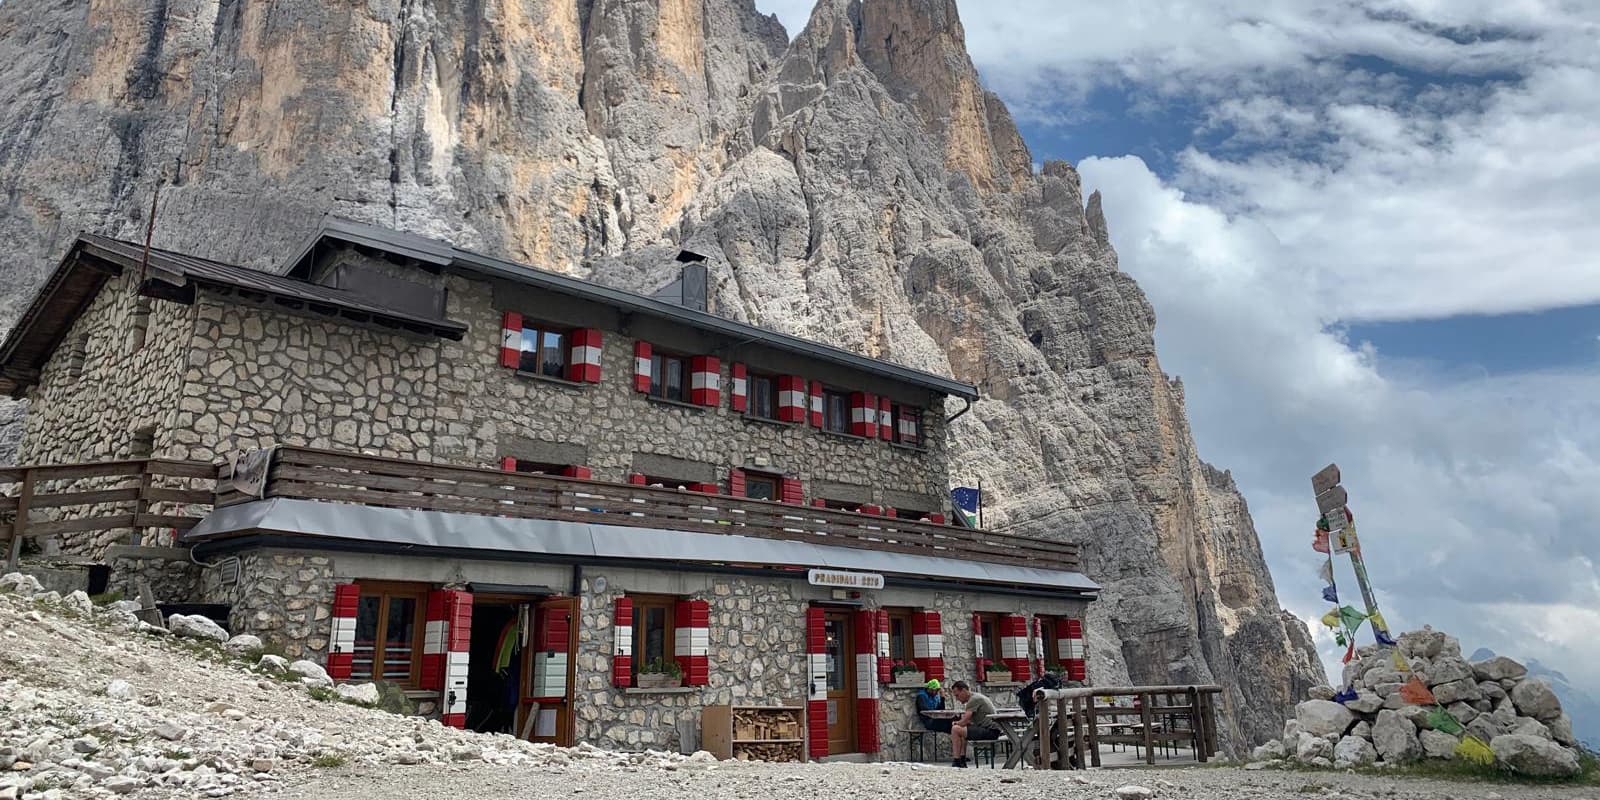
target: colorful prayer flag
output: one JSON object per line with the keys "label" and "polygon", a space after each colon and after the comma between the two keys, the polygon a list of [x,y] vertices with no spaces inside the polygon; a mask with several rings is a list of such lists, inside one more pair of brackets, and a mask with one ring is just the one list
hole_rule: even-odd
{"label": "colorful prayer flag", "polygon": [[1334,582],[1334,574],[1331,559],[1323,562],[1319,569],[1318,576],[1324,584],[1332,585]]}
{"label": "colorful prayer flag", "polygon": [[1382,646],[1395,646],[1396,643],[1386,631],[1375,628],[1375,637],[1378,644]]}
{"label": "colorful prayer flag", "polygon": [[1367,615],[1351,606],[1347,605],[1339,609],[1340,618],[1345,628],[1353,633],[1358,630],[1363,622],[1367,619]]}
{"label": "colorful prayer flag", "polygon": [[1341,662],[1347,664],[1354,659],[1356,643],[1352,637],[1348,644],[1347,650]]}
{"label": "colorful prayer flag", "polygon": [[1335,702],[1342,704],[1358,699],[1360,694],[1352,687],[1347,687],[1336,693],[1332,700]]}
{"label": "colorful prayer flag", "polygon": [[1401,687],[1400,692],[1403,702],[1414,705],[1433,705],[1437,702],[1430,690],[1420,679],[1414,675],[1411,679]]}
{"label": "colorful prayer flag", "polygon": [[1320,620],[1325,626],[1332,629],[1336,629],[1340,628],[1341,622],[1338,607],[1326,613]]}
{"label": "colorful prayer flag", "polygon": [[1466,736],[1456,747],[1454,752],[1457,757],[1477,764],[1486,766],[1493,763],[1494,757],[1493,751],[1481,740],[1472,736]]}
{"label": "colorful prayer flag", "polygon": [[1404,673],[1410,672],[1410,667],[1406,660],[1397,649],[1391,651],[1393,658],[1393,662],[1397,671]]}
{"label": "colorful prayer flag", "polygon": [[1313,549],[1319,553],[1329,554],[1329,536],[1327,531],[1318,529],[1316,532],[1313,544]]}
{"label": "colorful prayer flag", "polygon": [[1441,707],[1436,707],[1428,713],[1428,722],[1433,729],[1452,735],[1459,735],[1465,731],[1457,719],[1448,711]]}
{"label": "colorful prayer flag", "polygon": [[1332,585],[1328,585],[1323,588],[1322,592],[1322,596],[1325,601],[1336,603],[1338,602],[1336,587]]}

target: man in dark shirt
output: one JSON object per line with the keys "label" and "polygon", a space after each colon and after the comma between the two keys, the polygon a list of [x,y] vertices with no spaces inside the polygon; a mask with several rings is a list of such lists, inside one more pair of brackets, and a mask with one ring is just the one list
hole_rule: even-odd
{"label": "man in dark shirt", "polygon": [[918,691],[915,697],[918,715],[925,729],[933,732],[950,733],[952,728],[952,720],[944,719],[931,719],[923,714],[928,711],[943,710],[945,706],[941,682],[937,679],[930,679],[923,688]]}
{"label": "man in dark shirt", "polygon": [[956,681],[952,687],[956,700],[962,704],[965,710],[962,716],[953,722],[951,731],[953,760],[952,767],[967,768],[966,745],[969,740],[981,741],[998,739],[1001,733],[997,723],[991,719],[996,710],[992,701],[984,695],[973,692],[965,681]]}

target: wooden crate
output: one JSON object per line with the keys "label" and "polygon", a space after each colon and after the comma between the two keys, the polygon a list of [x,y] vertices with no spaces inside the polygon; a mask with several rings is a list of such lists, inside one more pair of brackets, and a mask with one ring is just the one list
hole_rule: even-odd
{"label": "wooden crate", "polygon": [[722,705],[703,709],[701,747],[721,759],[796,762],[805,761],[805,711],[803,706],[744,706]]}

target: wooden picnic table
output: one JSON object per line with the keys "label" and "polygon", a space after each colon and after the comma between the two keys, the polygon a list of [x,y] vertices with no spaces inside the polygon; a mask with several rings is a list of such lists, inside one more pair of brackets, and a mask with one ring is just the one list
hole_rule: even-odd
{"label": "wooden picnic table", "polygon": [[[1012,746],[1011,752],[1004,765],[1004,769],[1022,769],[1028,765],[1025,755],[1030,753],[1037,732],[1032,720],[1019,708],[1003,708],[990,715],[990,720],[994,722]],[[955,710],[937,710],[921,712],[929,718],[954,720],[959,718],[966,712],[960,708]]]}

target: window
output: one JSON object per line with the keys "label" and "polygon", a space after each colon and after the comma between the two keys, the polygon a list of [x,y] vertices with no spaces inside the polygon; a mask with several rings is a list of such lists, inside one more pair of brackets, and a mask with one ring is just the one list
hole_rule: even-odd
{"label": "window", "polygon": [[515,463],[515,471],[519,473],[546,475],[563,475],[569,466],[543,462],[539,462],[517,459]]}
{"label": "window", "polygon": [[777,420],[777,403],[776,382],[773,377],[764,375],[749,375],[748,380],[748,388],[747,413],[752,416],[764,419]]}
{"label": "window", "polygon": [[1055,669],[1063,665],[1058,643],[1056,619],[1050,617],[1038,617],[1042,651],[1040,657],[1047,669]]}
{"label": "window", "polygon": [[558,378],[566,378],[567,346],[568,334],[545,326],[523,325],[518,370],[522,372],[537,374]]}
{"label": "window", "polygon": [[778,476],[747,472],[745,478],[745,497],[752,499],[775,501],[780,499],[780,485]]}
{"label": "window", "polygon": [[417,633],[422,627],[422,615],[425,609],[425,590],[408,587],[392,587],[363,583],[358,601],[351,680],[383,680],[415,685],[420,651],[417,645]]}
{"label": "window", "polygon": [[891,406],[891,419],[893,426],[893,434],[892,441],[908,446],[915,447],[921,445],[922,419],[922,408],[896,404]]}
{"label": "window", "polygon": [[689,402],[687,387],[688,363],[684,357],[656,353],[651,355],[651,380],[649,394],[654,397],[681,402]]}
{"label": "window", "polygon": [[848,433],[850,426],[850,396],[845,393],[828,390],[824,392],[824,428],[829,431],[841,433]]}
{"label": "window", "polygon": [[979,614],[978,620],[983,641],[984,653],[977,654],[979,658],[987,659],[990,665],[1001,665],[998,629],[998,614]]}
{"label": "window", "polygon": [[674,598],[654,596],[631,596],[634,608],[634,630],[633,667],[636,675],[664,663],[671,662],[675,659]]}
{"label": "window", "polygon": [[889,656],[892,661],[911,661],[914,657],[913,637],[911,622],[912,612],[908,609],[889,609],[888,613],[889,631]]}
{"label": "window", "polygon": [[833,510],[854,512],[858,511],[861,506],[859,502],[850,501],[823,499],[824,507]]}

